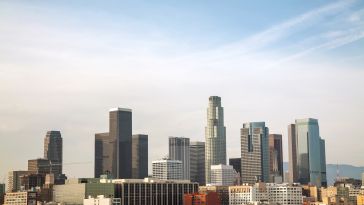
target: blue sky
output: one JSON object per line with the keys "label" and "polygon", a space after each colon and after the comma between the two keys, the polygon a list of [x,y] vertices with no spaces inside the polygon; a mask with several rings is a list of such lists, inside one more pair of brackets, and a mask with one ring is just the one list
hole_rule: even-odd
{"label": "blue sky", "polygon": [[[203,141],[207,102],[210,95],[220,95],[225,109],[225,122],[227,129],[228,158],[239,156],[239,130],[244,122],[265,120],[272,133],[280,133],[287,138],[287,125],[297,118],[312,117],[319,119],[321,135],[327,142],[327,162],[332,163],[344,163],[363,166],[364,144],[355,144],[364,137],[360,130],[364,103],[363,83],[364,43],[364,2],[359,0],[323,1],[298,1],[294,0],[276,1],[12,1],[2,0],[0,6],[0,138],[5,139],[8,145],[0,144],[0,178],[10,169],[26,169],[26,160],[42,156],[42,140],[47,130],[54,129],[61,130],[65,143],[65,162],[88,162],[82,165],[65,167],[66,173],[71,176],[93,176],[93,133],[107,131],[107,116],[109,108],[118,106],[133,108],[134,133],[147,133],[150,137],[150,161],[167,155],[167,136],[184,136]],[[344,155],[336,150],[349,147],[351,152]],[[10,162],[7,157],[17,155]],[[152,147],[161,147],[157,151]]]}

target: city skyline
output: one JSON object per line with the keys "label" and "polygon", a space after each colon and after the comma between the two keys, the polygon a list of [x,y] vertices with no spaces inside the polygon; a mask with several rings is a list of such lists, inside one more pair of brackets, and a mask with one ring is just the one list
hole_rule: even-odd
{"label": "city skyline", "polygon": [[[0,144],[0,181],[4,180],[9,170],[27,170],[27,160],[42,156],[44,133],[49,130],[61,130],[63,141],[63,172],[70,177],[93,176],[94,134],[108,129],[108,108],[120,106],[133,109],[133,133],[147,133],[149,141],[149,168],[152,162],[168,154],[168,136],[184,136],[193,141],[204,141],[206,121],[206,98],[214,95],[221,96],[223,101],[227,148],[227,158],[238,158],[240,154],[240,132],[243,122],[265,121],[272,133],[283,135],[284,162],[288,161],[287,125],[296,119],[313,118],[320,120],[320,134],[325,141],[327,163],[343,163],[364,167],[363,151],[364,145],[356,142],[362,139],[361,119],[364,114],[363,71],[364,2],[356,0],[332,1],[325,0],[312,2],[294,1],[277,3],[267,2],[231,2],[222,4],[215,0],[208,5],[196,2],[182,3],[160,3],[139,5],[132,2],[103,4],[80,1],[69,3],[59,1],[45,2],[9,1],[0,1],[0,123],[0,139],[6,142]],[[343,155],[337,151],[341,146],[350,148],[351,153]],[[17,156],[9,161],[8,156]]]}

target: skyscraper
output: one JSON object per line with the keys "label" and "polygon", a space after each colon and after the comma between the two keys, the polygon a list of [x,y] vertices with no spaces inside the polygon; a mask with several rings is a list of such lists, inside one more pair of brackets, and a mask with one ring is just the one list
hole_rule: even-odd
{"label": "skyscraper", "polygon": [[205,175],[207,184],[211,183],[211,166],[213,165],[226,164],[226,128],[224,125],[224,111],[221,105],[221,98],[217,96],[210,96],[209,99],[209,105],[207,111],[207,125],[205,128]]}
{"label": "skyscraper", "polygon": [[137,134],[132,136],[132,178],[135,179],[143,179],[148,176],[148,135],[141,134]]}
{"label": "skyscraper", "polygon": [[282,139],[282,135],[278,134],[269,134],[269,142],[270,162],[270,174],[274,177],[281,177],[282,180],[283,178],[283,156]]}
{"label": "skyscraper", "polygon": [[95,134],[95,177],[98,177],[102,174],[107,173],[111,174],[114,178],[125,178],[123,179],[131,178],[132,174],[132,113],[131,109],[121,108],[115,108],[110,110],[109,115],[109,133],[103,133]]}
{"label": "skyscraper", "polygon": [[57,177],[62,174],[62,168],[63,156],[62,152],[63,146],[63,142],[60,131],[48,131],[44,140],[44,158],[49,160],[51,164],[52,168],[52,173]]}
{"label": "skyscraper", "polygon": [[294,182],[298,182],[302,184],[311,184],[319,187],[327,185],[326,172],[325,142],[320,136],[319,131],[318,120],[316,119],[309,118],[305,119],[297,119],[294,124],[289,125],[288,129],[289,137],[289,162],[290,180]]}
{"label": "skyscraper", "polygon": [[197,142],[190,142],[190,176],[191,182],[197,182],[201,185],[205,185],[205,143],[196,141]]}
{"label": "skyscraper", "polygon": [[172,160],[178,160],[182,162],[183,175],[183,179],[188,180],[190,180],[190,140],[189,138],[179,137],[169,137],[169,158]]}
{"label": "skyscraper", "polygon": [[250,123],[244,123],[241,132],[241,171],[242,183],[254,183],[258,181],[269,182],[269,139],[268,141],[269,129],[265,126],[265,122],[252,122]]}

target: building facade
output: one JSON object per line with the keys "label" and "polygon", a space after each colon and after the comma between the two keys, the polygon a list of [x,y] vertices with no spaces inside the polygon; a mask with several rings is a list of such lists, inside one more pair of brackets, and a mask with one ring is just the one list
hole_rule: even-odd
{"label": "building facade", "polygon": [[184,197],[184,201],[183,205],[220,205],[220,203],[217,192],[209,192],[205,194],[194,193],[192,194],[185,194]]}
{"label": "building facade", "polygon": [[179,137],[169,137],[169,158],[172,160],[178,160],[182,162],[183,175],[183,179],[188,180],[190,180],[190,140],[189,138]]}
{"label": "building facade", "polygon": [[9,173],[8,171],[7,188],[7,192],[16,192],[21,190],[21,176],[30,174],[34,174],[36,172],[30,171],[10,171]]}
{"label": "building facade", "polygon": [[205,128],[205,172],[206,184],[211,183],[211,165],[226,164],[226,128],[224,125],[224,110],[221,104],[221,98],[217,96],[210,96],[209,99],[209,103],[207,111],[207,125]]}
{"label": "building facade", "polygon": [[38,200],[38,197],[37,192],[25,191],[23,192],[10,192],[6,193],[4,201],[4,205],[36,205]]}
{"label": "building facade", "polygon": [[320,137],[319,130],[318,119],[306,118],[308,119],[297,119],[294,124],[290,125],[288,130],[289,136],[289,162],[289,166],[291,177],[291,181],[296,182],[303,184],[310,184],[315,185],[319,187],[323,186],[327,186],[326,171],[325,141]]}
{"label": "building facade", "polygon": [[183,180],[183,173],[182,166],[182,162],[178,160],[163,159],[161,160],[154,161],[153,160],[152,165],[153,178],[156,178],[162,180]]}
{"label": "building facade", "polygon": [[57,177],[62,174],[63,152],[63,139],[62,139],[60,131],[48,131],[44,140],[44,159],[48,159],[52,165],[52,173]]}
{"label": "building facade", "polygon": [[190,180],[193,182],[197,182],[201,185],[205,185],[205,143],[203,142],[190,142]]}
{"label": "building facade", "polygon": [[252,184],[259,181],[265,182],[269,182],[269,164],[270,166],[269,157],[269,141],[268,137],[269,133],[269,129],[265,126],[265,122],[252,122],[250,123],[244,123],[241,132],[241,178],[242,183],[248,183]]}
{"label": "building facade", "polygon": [[293,185],[287,184],[267,184],[267,189],[269,198],[269,202],[276,204],[285,205],[302,205],[303,202],[302,197],[302,187],[298,184],[291,184]]}
{"label": "building facade", "polygon": [[269,142],[270,170],[271,182],[277,182],[275,179],[280,177],[281,178],[280,182],[284,181],[283,180],[283,171],[284,173],[283,166],[283,154],[282,139],[282,135],[278,134],[269,134]]}
{"label": "building facade", "polygon": [[239,178],[238,174],[233,168],[233,166],[227,165],[212,165],[211,168],[211,185],[216,186],[230,186],[235,185],[238,180],[236,179]]}
{"label": "building facade", "polygon": [[229,186],[200,186],[199,189],[199,193],[202,194],[207,194],[211,192],[216,192],[218,195],[219,201],[219,205],[229,205]]}
{"label": "building facade", "polygon": [[111,174],[114,178],[132,178],[132,110],[124,108],[115,108],[110,110],[109,115],[109,133],[103,133],[95,134],[95,177],[98,177],[103,174],[107,173]]}
{"label": "building facade", "polygon": [[[50,160],[41,158],[37,158],[39,159],[34,159],[28,160],[28,171],[30,171],[37,174],[44,174],[44,175],[48,174],[53,173],[53,167],[51,164]],[[57,170],[57,167],[56,168]]]}
{"label": "building facade", "polygon": [[121,205],[121,199],[119,198],[107,198],[103,195],[100,195],[95,198],[90,196],[87,198],[83,200],[83,205]]}
{"label": "building facade", "polygon": [[233,166],[234,169],[239,175],[241,178],[241,158],[230,158],[229,161],[229,165]]}
{"label": "building facade", "polygon": [[148,176],[148,135],[141,134],[137,134],[132,136],[132,178],[135,179],[143,179]]}

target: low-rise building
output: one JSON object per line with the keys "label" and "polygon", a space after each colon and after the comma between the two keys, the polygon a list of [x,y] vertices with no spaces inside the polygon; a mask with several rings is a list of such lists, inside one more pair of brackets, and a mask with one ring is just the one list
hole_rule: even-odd
{"label": "low-rise building", "polygon": [[106,198],[102,195],[100,195],[95,198],[94,198],[90,196],[86,199],[83,200],[83,205],[121,205],[121,199],[119,198]]}
{"label": "low-rise building", "polygon": [[209,193],[201,194],[197,193],[189,194],[185,194],[184,196],[183,205],[219,205],[220,203],[218,196],[219,195],[215,192],[207,192]]}
{"label": "low-rise building", "polygon": [[302,200],[302,187],[298,184],[267,184],[267,189],[269,197],[269,201],[270,203],[274,203],[282,205],[301,205],[303,201]]}
{"label": "low-rise building", "polygon": [[29,191],[26,191],[22,192],[10,192],[6,193],[4,203],[4,205],[36,205],[37,203],[38,197],[37,192]]}
{"label": "low-rise building", "polygon": [[206,194],[210,192],[216,192],[218,195],[219,200],[220,204],[221,205],[229,205],[229,186],[200,186],[199,189],[199,193],[202,194]]}

